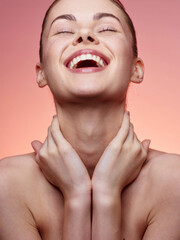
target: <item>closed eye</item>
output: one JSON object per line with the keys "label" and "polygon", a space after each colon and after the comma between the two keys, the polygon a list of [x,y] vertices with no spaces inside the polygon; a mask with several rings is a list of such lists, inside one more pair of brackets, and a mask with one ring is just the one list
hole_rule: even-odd
{"label": "closed eye", "polygon": [[99,33],[109,31],[114,32],[118,32],[114,29],[110,28],[105,28],[101,30],[100,29]]}
{"label": "closed eye", "polygon": [[74,32],[70,31],[69,31],[63,30],[65,31],[60,31],[55,34],[63,34],[67,33],[70,34],[74,34]]}

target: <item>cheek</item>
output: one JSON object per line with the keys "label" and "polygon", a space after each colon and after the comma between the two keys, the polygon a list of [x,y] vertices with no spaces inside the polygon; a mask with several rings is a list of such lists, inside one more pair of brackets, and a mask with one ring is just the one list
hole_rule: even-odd
{"label": "cheek", "polygon": [[127,40],[120,40],[118,41],[114,41],[112,45],[112,50],[115,54],[115,58],[114,65],[112,68],[111,76],[112,75],[113,75],[115,80],[113,85],[112,86],[114,91],[116,90],[122,97],[127,90],[127,88],[128,88],[132,73],[133,61],[133,52],[131,46]]}
{"label": "cheek", "polygon": [[47,42],[46,43],[45,45],[44,43],[44,61],[45,65],[49,65],[49,62],[50,64],[52,60],[58,57],[60,57],[61,48],[59,47],[62,45],[57,44],[57,42],[55,39]]}
{"label": "cheek", "polygon": [[102,39],[101,39],[103,44],[107,47],[117,61],[118,58],[120,62],[129,62],[129,60],[133,59],[133,52],[131,40],[125,35],[123,33],[122,35],[116,36],[111,36],[110,38]]}
{"label": "cheek", "polygon": [[118,58],[122,58],[122,57],[126,59],[126,58],[131,59],[132,59],[133,56],[132,47],[131,43],[126,39],[125,38],[123,39],[117,39],[117,40],[113,42],[113,51],[117,54]]}
{"label": "cheek", "polygon": [[118,75],[118,76],[122,78],[123,77],[126,81],[130,79],[132,70],[133,60],[133,53],[131,43],[125,38],[123,39],[118,39],[112,43],[112,50],[114,53],[115,62],[114,66],[114,70]]}
{"label": "cheek", "polygon": [[64,50],[68,47],[69,43],[69,42],[56,38],[47,41],[44,45],[44,59],[43,57],[44,62],[43,63],[44,67],[44,71],[48,85],[52,93],[56,98],[61,95],[63,96],[63,92],[66,87],[66,84],[63,76],[62,69],[62,64],[63,60],[62,56],[64,52]]}
{"label": "cheek", "polygon": [[71,41],[67,39],[55,37],[47,40],[44,44],[44,60],[45,64],[49,65],[50,64],[51,64],[53,60],[53,64],[57,64],[62,59],[62,55],[65,49],[67,48]]}

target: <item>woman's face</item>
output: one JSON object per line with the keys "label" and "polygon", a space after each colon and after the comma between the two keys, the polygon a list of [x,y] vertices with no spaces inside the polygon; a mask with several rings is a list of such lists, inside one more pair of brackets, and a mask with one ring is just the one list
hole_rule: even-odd
{"label": "woman's face", "polygon": [[[45,79],[57,101],[69,100],[70,101],[79,101],[90,98],[104,100],[113,99],[120,100],[124,99],[128,86],[132,76],[134,65],[134,60],[132,48],[132,39],[131,34],[122,11],[109,0],[72,0],[61,0],[54,6],[49,15],[45,29],[43,40],[43,63],[41,66]],[[79,63],[76,67],[76,62],[80,60],[82,53],[86,58],[89,57],[89,61],[85,60],[84,65]],[[95,61],[92,59],[94,54],[96,57]],[[76,57],[73,64],[70,62]],[[98,60],[98,56],[101,58]]]}

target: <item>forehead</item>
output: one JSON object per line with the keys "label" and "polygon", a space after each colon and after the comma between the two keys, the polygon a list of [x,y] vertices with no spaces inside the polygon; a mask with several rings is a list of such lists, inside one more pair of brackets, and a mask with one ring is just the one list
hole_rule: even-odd
{"label": "forehead", "polygon": [[85,23],[89,21],[92,21],[93,15],[98,12],[112,13],[112,14],[116,16],[120,19],[123,26],[124,30],[129,31],[125,18],[125,16],[122,10],[110,0],[72,0],[59,0],[53,7],[49,13],[46,23],[46,28],[48,29],[53,20],[60,15],[67,14],[73,14],[76,18],[78,23]]}

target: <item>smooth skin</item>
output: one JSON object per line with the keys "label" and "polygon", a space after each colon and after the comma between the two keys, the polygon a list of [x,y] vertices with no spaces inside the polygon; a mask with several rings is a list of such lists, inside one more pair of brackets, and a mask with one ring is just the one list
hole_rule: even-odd
{"label": "smooth skin", "polygon": [[[139,83],[143,81],[144,67],[142,59],[133,57],[131,35],[123,14],[118,7],[108,0],[92,0],[90,6],[88,0],[73,0],[70,5],[68,0],[61,0],[52,10],[48,18],[43,41],[43,62],[36,65],[37,81],[40,88],[48,85],[54,97],[57,114],[48,130],[47,138],[44,143],[33,141],[32,145],[35,152],[24,155],[6,158],[0,161],[0,239],[55,240],[83,239],[104,240],[108,239],[115,240],[160,240],[176,240],[180,239],[179,223],[180,219],[180,156],[176,154],[169,154],[151,149],[149,149],[149,140],[140,141],[136,135],[129,115],[125,113],[126,95],[130,82]],[[105,70],[97,73],[75,75],[67,70],[63,63],[68,56],[77,50],[86,48],[95,49],[103,52],[110,59],[110,63]],[[116,19],[108,17],[93,21],[93,16],[100,12],[111,13],[120,19],[121,25]],[[51,24],[56,17],[63,14],[73,14],[78,21],[58,20]],[[88,41],[90,35],[92,41]],[[61,33],[65,30],[70,32]],[[78,42],[81,36],[82,41]]]}
{"label": "smooth skin", "polygon": [[[54,118],[51,126],[48,131],[48,136],[44,144],[37,142],[33,142],[32,144],[37,154],[36,160],[46,178],[50,182],[61,190],[64,196],[65,214],[64,222],[63,239],[89,239],[91,231],[90,215],[91,189],[93,194],[93,205],[99,204],[98,198],[102,196],[105,202],[116,204],[116,216],[111,213],[108,217],[109,208],[106,214],[106,221],[102,222],[101,212],[98,207],[93,210],[92,239],[108,239],[112,237],[114,239],[120,239],[121,233],[119,226],[121,225],[121,203],[119,200],[121,193],[125,186],[134,180],[137,176],[143,164],[147,157],[147,152],[149,145],[149,141],[145,141],[141,144],[134,133],[132,123],[131,125],[128,113],[125,113],[121,127],[115,138],[110,143],[102,155],[94,171],[92,178],[90,180],[87,170],[75,151],[63,137],[59,129],[58,119]],[[87,200],[87,207],[89,202],[89,212],[85,209],[81,209],[79,213],[74,214],[71,207],[68,206],[75,203],[84,202]],[[79,218],[77,222],[77,214]],[[109,229],[105,227],[109,225]],[[106,210],[106,206],[103,210]]]}

